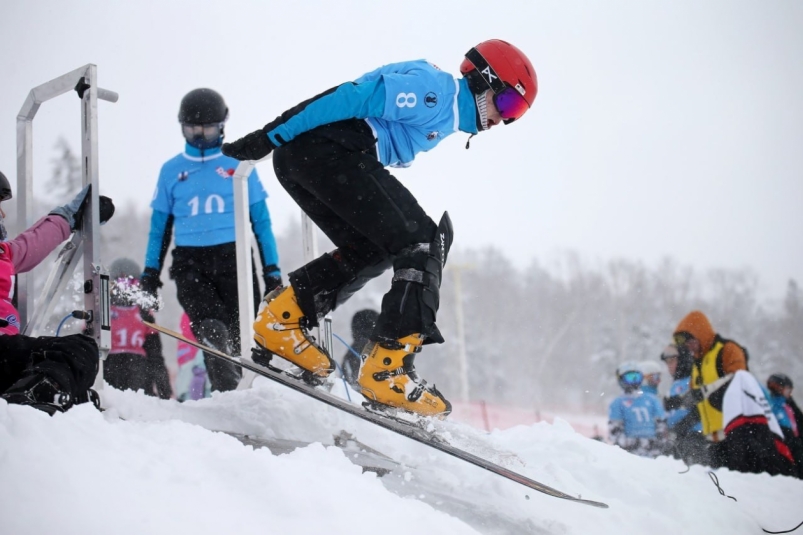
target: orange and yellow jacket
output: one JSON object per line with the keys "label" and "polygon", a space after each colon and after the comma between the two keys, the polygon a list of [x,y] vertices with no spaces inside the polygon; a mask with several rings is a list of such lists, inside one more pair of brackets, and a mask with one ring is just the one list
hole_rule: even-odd
{"label": "orange and yellow jacket", "polygon": [[[701,358],[695,359],[691,377],[691,388],[696,389],[701,389],[705,386],[711,385],[723,377],[739,370],[747,370],[747,357],[743,348],[735,342],[723,338],[716,333],[705,315],[699,311],[693,311],[683,318],[675,330],[675,334],[682,333],[688,333],[699,341],[701,346]],[[723,427],[722,400],[726,389],[724,385],[708,395],[697,405],[703,429],[703,434],[717,440],[723,436]]]}

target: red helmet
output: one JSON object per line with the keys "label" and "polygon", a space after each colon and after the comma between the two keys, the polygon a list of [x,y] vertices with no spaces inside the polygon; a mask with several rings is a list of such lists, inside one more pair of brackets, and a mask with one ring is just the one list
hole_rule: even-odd
{"label": "red helmet", "polygon": [[480,74],[488,87],[498,94],[507,87],[515,88],[531,108],[536,96],[538,88],[536,73],[530,61],[523,52],[516,47],[502,40],[492,39],[481,43],[468,52],[460,67],[460,71],[465,77],[475,71]]}

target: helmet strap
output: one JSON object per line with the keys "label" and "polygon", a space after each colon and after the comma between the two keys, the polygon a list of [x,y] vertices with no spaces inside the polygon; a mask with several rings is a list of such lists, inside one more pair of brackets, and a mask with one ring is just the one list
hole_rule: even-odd
{"label": "helmet strap", "polygon": [[498,94],[505,89],[505,84],[504,82],[489,63],[476,48],[472,48],[465,56],[474,66],[477,72],[488,87]]}
{"label": "helmet strap", "polygon": [[479,131],[483,131],[488,130],[487,109],[487,105],[486,92],[482,92],[475,95],[475,99],[477,110],[477,124]]}

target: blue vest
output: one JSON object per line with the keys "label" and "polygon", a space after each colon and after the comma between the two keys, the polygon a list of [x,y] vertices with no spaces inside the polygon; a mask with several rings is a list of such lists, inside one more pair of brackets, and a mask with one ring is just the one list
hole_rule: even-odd
{"label": "blue vest", "polygon": [[[186,151],[169,160],[162,167],[151,206],[154,210],[174,216],[175,245],[197,247],[235,242],[234,195],[232,175],[240,162],[222,154],[219,148],[206,150],[203,157],[198,150],[188,146]],[[249,204],[264,202],[267,195],[255,170],[248,178]]]}
{"label": "blue vest", "polygon": [[774,414],[781,428],[794,429],[793,423],[787,410],[787,404],[786,399],[781,395],[770,393],[765,388],[765,393]]}
{"label": "blue vest", "polygon": [[656,420],[666,418],[661,401],[653,394],[638,392],[618,396],[611,404],[609,410],[609,420],[614,421],[622,421],[624,425],[624,436],[635,438],[656,438]]}

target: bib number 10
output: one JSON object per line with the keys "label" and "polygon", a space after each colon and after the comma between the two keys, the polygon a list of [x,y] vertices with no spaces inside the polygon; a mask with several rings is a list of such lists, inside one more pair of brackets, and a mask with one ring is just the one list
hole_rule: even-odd
{"label": "bib number 10", "polygon": [[[224,213],[225,209],[225,203],[223,198],[219,195],[215,194],[211,194],[205,200],[203,208],[205,214],[220,213]],[[195,216],[198,215],[200,208],[200,200],[199,196],[195,196],[187,203],[191,209],[191,216]]]}

